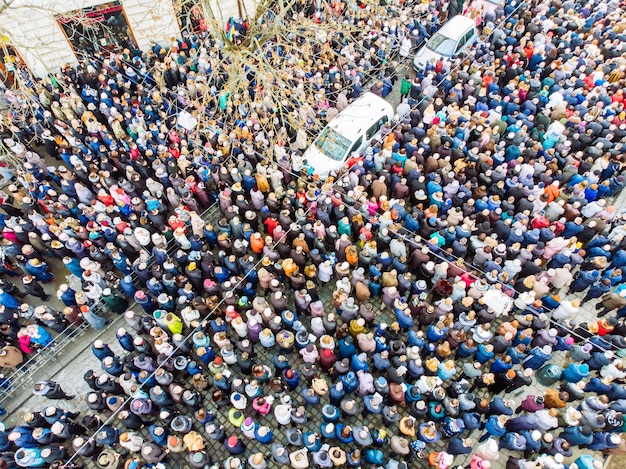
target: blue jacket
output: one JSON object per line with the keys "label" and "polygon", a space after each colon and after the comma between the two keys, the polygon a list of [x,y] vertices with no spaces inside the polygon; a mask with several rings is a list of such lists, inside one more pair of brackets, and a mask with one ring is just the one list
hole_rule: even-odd
{"label": "blue jacket", "polygon": [[305,388],[301,392],[302,397],[305,401],[306,405],[314,406],[319,404],[320,402],[320,398],[317,394],[313,393],[309,394],[308,392],[309,390]]}
{"label": "blue jacket", "polygon": [[120,336],[116,334],[117,339],[123,349],[130,352],[134,350],[133,342],[134,342],[133,336],[129,333],[127,332],[122,336]]}
{"label": "blue jacket", "polygon": [[352,340],[348,338],[343,339],[339,340],[338,345],[338,354],[340,359],[346,358],[350,358],[358,352]]}
{"label": "blue jacket", "polygon": [[516,451],[520,451],[525,450],[526,446],[526,439],[521,435],[517,433],[513,432],[507,432],[500,440],[500,447],[506,449]]}
{"label": "blue jacket", "polygon": [[623,385],[614,382],[611,384],[610,389],[605,392],[610,401],[615,401],[621,399],[626,399],[626,390]]}
{"label": "blue jacket", "polygon": [[12,442],[19,448],[34,448],[38,446],[37,442],[32,436],[32,429],[26,426],[17,426],[13,428],[12,432],[18,433],[20,435]]}
{"label": "blue jacket", "polygon": [[411,315],[410,314],[406,314],[402,311],[394,308],[395,312],[396,319],[401,329],[406,330],[411,328],[414,326],[414,322]]}
{"label": "blue jacket", "polygon": [[148,429],[151,437],[153,441],[157,444],[163,446],[167,446],[168,430],[166,427],[160,427],[164,429],[163,433],[160,435],[155,435],[154,430],[160,425],[153,424]]}
{"label": "blue jacket", "polygon": [[9,309],[16,309],[18,308],[20,304],[15,298],[15,297],[6,292],[2,292],[0,295],[0,304]]}
{"label": "blue jacket", "polygon": [[584,226],[582,224],[578,224],[572,221],[565,223],[565,228],[562,234],[565,238],[570,238],[578,234],[584,230]]}
{"label": "blue jacket", "polygon": [[592,443],[587,445],[587,448],[593,451],[602,451],[616,447],[620,444],[614,444],[610,442],[610,437],[613,433],[605,432],[593,432],[593,439]]}
{"label": "blue jacket", "polygon": [[365,458],[366,462],[379,466],[384,462],[384,453],[381,451],[377,449],[367,449],[365,452]]}
{"label": "blue jacket", "polygon": [[285,372],[288,370],[283,370],[283,378],[286,382],[290,389],[294,390],[297,386],[299,381],[299,373],[296,373],[298,372],[292,370],[294,375],[290,378],[287,377]]}
{"label": "blue jacket", "polygon": [[373,357],[373,367],[380,371],[384,371],[390,367],[390,363],[388,359],[381,357],[383,356],[379,353],[375,353]]}
{"label": "blue jacket", "polygon": [[582,291],[590,285],[594,283],[599,277],[599,272],[594,270],[595,271],[581,271],[576,279],[575,279],[570,288],[573,291]]}
{"label": "blue jacket", "polygon": [[453,436],[449,441],[447,451],[448,453],[453,455],[462,454],[468,454],[472,452],[473,448],[472,446],[465,446],[462,438],[458,436]]}
{"label": "blue jacket", "polygon": [[539,347],[533,347],[530,351],[528,356],[523,361],[523,366],[527,368],[531,368],[536,370],[542,367],[547,361],[551,359],[552,354],[547,354]]}
{"label": "blue jacket", "polygon": [[541,441],[534,440],[532,437],[532,430],[522,430],[518,433],[526,439],[526,449],[531,450],[536,453],[541,453]]}
{"label": "blue jacket", "polygon": [[[101,428],[97,435],[97,443],[103,445],[111,446],[118,443],[120,432],[116,429],[108,425],[102,428]],[[104,433],[101,438],[100,433]]]}
{"label": "blue jacket", "polygon": [[416,346],[420,347],[420,348],[424,346],[425,342],[424,338],[418,337],[415,331],[411,329],[408,333],[408,345],[411,346]]}
{"label": "blue jacket", "polygon": [[507,371],[512,368],[512,363],[508,363],[504,362],[501,358],[497,358],[494,362],[491,363],[490,367],[490,371],[495,374],[500,373],[504,373]]}
{"label": "blue jacket", "polygon": [[471,356],[477,351],[477,347],[476,346],[470,347],[467,346],[466,342],[462,342],[457,349],[457,353],[460,358],[467,358]]}
{"label": "blue jacket", "polygon": [[492,436],[498,437],[503,436],[506,432],[506,428],[500,425],[498,421],[498,417],[499,416],[495,415],[490,416],[485,424],[485,430]]}
{"label": "blue jacket", "polygon": [[567,441],[572,446],[588,445],[592,443],[593,439],[593,435],[591,433],[587,434],[583,433],[581,428],[578,426],[568,426],[570,427],[565,427],[563,431],[559,436]]}
{"label": "blue jacket", "polygon": [[589,370],[587,365],[575,363],[572,363],[563,370],[562,379],[568,382],[577,383],[588,376],[589,376]]}
{"label": "blue jacket", "polygon": [[506,430],[511,431],[517,432],[523,430],[532,430],[536,428],[537,420],[536,415],[532,414],[525,414],[509,419],[506,424]]}
{"label": "blue jacket", "polygon": [[122,278],[119,283],[119,286],[124,293],[129,297],[133,297],[137,290],[130,275],[129,275]]}
{"label": "blue jacket", "polygon": [[329,399],[332,404],[336,406],[339,406],[342,400],[346,393],[344,389],[343,388],[339,389],[337,386],[338,383],[337,383],[329,388]]}
{"label": "blue jacket", "polygon": [[506,353],[511,359],[513,364],[519,364],[524,359],[526,355],[525,353],[520,351],[515,347],[509,347],[506,352]]}
{"label": "blue jacket", "polygon": [[340,379],[343,384],[346,393],[350,393],[354,391],[358,387],[359,383],[358,379],[356,375],[352,370],[346,374],[340,377]]}
{"label": "blue jacket", "polygon": [[597,351],[592,353],[590,360],[588,360],[587,364],[591,370],[599,370],[604,366],[609,364],[610,360],[604,355],[604,352]]}
{"label": "blue jacket", "polygon": [[466,431],[470,432],[481,427],[481,421],[480,414],[473,412],[466,412],[462,414],[462,418],[464,422]]}
{"label": "blue jacket", "polygon": [[605,394],[611,390],[611,386],[603,382],[600,378],[592,377],[587,383],[584,388],[584,391],[594,393],[601,394]]}
{"label": "blue jacket", "polygon": [[106,372],[113,376],[119,377],[120,376],[124,373],[124,366],[122,362],[118,359],[113,358],[113,363],[109,366],[105,366],[104,363],[101,363],[101,368]]}
{"label": "blue jacket", "polygon": [[105,358],[108,357],[115,357],[114,353],[108,345],[109,344],[103,344],[103,348],[96,348],[94,344],[92,344],[91,348],[92,352],[97,359],[101,361]]}
{"label": "blue jacket", "polygon": [[353,442],[354,441],[352,432],[351,430],[349,434],[346,438],[341,435],[341,432],[345,426],[344,424],[340,423],[338,423],[335,428],[335,435],[338,440],[342,443],[345,444],[349,444]]}
{"label": "blue jacket", "polygon": [[260,435],[258,431],[260,427],[256,427],[258,428],[255,431],[255,437],[260,443],[264,444],[268,444],[272,442],[273,440],[273,434],[270,430],[264,435]]}
{"label": "blue jacket", "polygon": [[495,396],[492,400],[489,406],[489,413],[492,415],[506,415],[508,416],[513,415],[514,409],[506,405],[504,400],[500,396]]}
{"label": "blue jacket", "polygon": [[68,290],[62,293],[61,298],[62,302],[67,306],[73,306],[77,305],[75,297],[76,292],[73,290],[68,288]]}
{"label": "blue jacket", "polygon": [[369,371],[369,366],[367,360],[368,359],[362,360],[359,356],[359,354],[356,354],[352,356],[351,360],[351,364],[352,368],[355,372],[361,370]]}
{"label": "blue jacket", "polygon": [[575,461],[579,469],[593,469],[595,468],[593,455],[589,454],[585,454],[578,457]]}
{"label": "blue jacket", "polygon": [[442,339],[446,337],[447,333],[447,328],[440,329],[435,326],[431,324],[428,328],[426,336],[427,340],[432,343],[435,343]]}
{"label": "blue jacket", "polygon": [[3,452],[9,451],[13,446],[13,443],[8,440],[8,436],[10,432],[2,431],[0,433],[0,451]]}
{"label": "blue jacket", "polygon": [[626,266],[626,250],[622,249],[621,249],[617,251],[612,255],[612,259],[611,268],[618,267],[622,267]]}
{"label": "blue jacket", "polygon": [[494,352],[489,352],[485,349],[485,345],[483,344],[479,344],[476,351],[475,355],[475,359],[482,364],[484,364],[495,356]]}

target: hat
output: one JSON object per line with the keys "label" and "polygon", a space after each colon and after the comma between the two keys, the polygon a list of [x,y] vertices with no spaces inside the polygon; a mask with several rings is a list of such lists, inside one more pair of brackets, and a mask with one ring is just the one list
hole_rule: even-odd
{"label": "hat", "polygon": [[[247,431],[254,430],[255,428],[255,424],[252,418],[247,416],[241,426],[241,430],[243,431]],[[237,413],[236,411],[235,414]]]}
{"label": "hat", "polygon": [[61,432],[63,428],[63,425],[61,421],[55,421],[51,428],[52,433],[57,434]]}
{"label": "hat", "polygon": [[415,195],[415,199],[419,200],[423,200],[427,199],[427,196],[424,190],[420,189],[421,190],[416,191],[414,195]]}
{"label": "hat", "polygon": [[621,442],[621,438],[619,434],[615,433],[614,433],[609,436],[609,440],[612,444],[617,445],[619,445]]}

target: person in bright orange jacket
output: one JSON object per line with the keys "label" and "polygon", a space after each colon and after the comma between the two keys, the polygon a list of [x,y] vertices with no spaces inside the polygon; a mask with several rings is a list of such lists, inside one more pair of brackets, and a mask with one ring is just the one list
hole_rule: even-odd
{"label": "person in bright orange jacket", "polygon": [[345,251],[346,257],[346,261],[352,266],[353,266],[357,265],[358,261],[358,251],[356,247],[357,246],[351,245],[346,247]]}
{"label": "person in bright orange jacket", "polygon": [[265,243],[262,235],[258,232],[252,234],[250,238],[250,246],[252,250],[255,254],[260,254],[262,253],[265,246]]}
{"label": "person in bright orange jacket", "polygon": [[555,200],[559,195],[560,194],[559,181],[554,181],[544,189],[544,193],[548,195],[548,203],[549,203]]}

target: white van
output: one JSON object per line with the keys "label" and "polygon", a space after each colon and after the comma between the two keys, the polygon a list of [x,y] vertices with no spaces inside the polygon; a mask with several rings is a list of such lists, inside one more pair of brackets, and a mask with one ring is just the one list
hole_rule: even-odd
{"label": "white van", "polygon": [[478,38],[475,20],[471,18],[460,15],[456,15],[443,25],[426,43],[417,53],[413,62],[414,69],[417,71],[423,71],[428,63],[434,58],[434,63],[440,59],[451,59],[466,52],[474,43]]}
{"label": "white van", "polygon": [[385,100],[368,91],[342,111],[323,129],[303,155],[305,160],[313,175],[317,175],[320,179],[325,180],[330,172],[340,170],[353,153],[359,153],[369,146],[370,141],[380,136],[380,131],[384,124],[393,118],[394,112],[392,105]]}

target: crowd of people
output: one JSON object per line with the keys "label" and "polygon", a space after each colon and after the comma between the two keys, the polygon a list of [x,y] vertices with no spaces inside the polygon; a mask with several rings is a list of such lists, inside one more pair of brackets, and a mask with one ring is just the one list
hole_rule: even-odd
{"label": "crowd of people", "polygon": [[[274,103],[253,62],[245,72],[246,92],[231,94],[228,62],[220,42],[211,36],[187,34],[169,46],[99,58],[35,83],[31,119],[15,120],[4,142],[25,165],[1,197],[2,253],[0,288],[1,367],[13,368],[71,324],[103,329],[115,314],[125,315],[114,346],[95,340],[91,350],[100,364],[83,377],[91,391],[84,396],[87,416],[51,404],[24,416],[24,422],[0,432],[0,467],[79,467],[91,458],[101,468],[167,467],[173,459],[198,468],[410,467],[421,463],[440,469],[461,465],[476,468],[600,468],[600,455],[622,453],[626,391],[623,359],[626,301],[622,270],[626,265],[626,216],[609,202],[622,190],[626,120],[623,92],[626,66],[623,9],[615,2],[509,2],[479,17],[484,36],[468,56],[453,63],[433,62],[415,76],[394,85],[397,66],[446,16],[472,6],[446,3],[336,4],[323,20],[338,26],[309,44],[298,34],[261,44],[265,60],[277,69],[275,82],[289,84],[294,100]],[[400,84],[404,100],[381,136],[342,173],[321,182],[310,176],[302,156],[311,132],[367,90],[383,96]],[[43,285],[66,272],[52,272],[46,260],[57,259],[82,282],[79,290],[62,283],[57,295],[65,307],[61,312],[43,303],[49,297]],[[35,394],[76,403],[59,382],[41,381],[35,387]],[[202,128],[189,132],[175,124],[181,108],[196,116]],[[577,314],[584,303],[595,301],[597,320],[581,323]],[[502,311],[486,299],[494,293],[510,298],[511,306]],[[201,214],[216,203],[220,220],[207,224]],[[8,99],[17,111],[25,103]]]}

